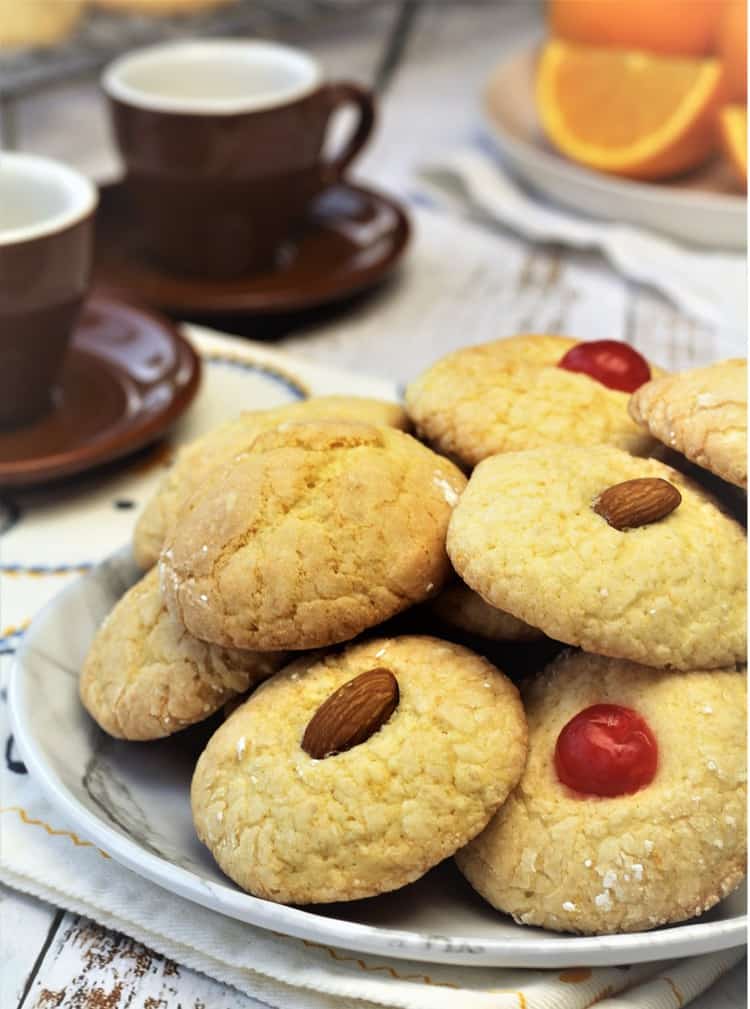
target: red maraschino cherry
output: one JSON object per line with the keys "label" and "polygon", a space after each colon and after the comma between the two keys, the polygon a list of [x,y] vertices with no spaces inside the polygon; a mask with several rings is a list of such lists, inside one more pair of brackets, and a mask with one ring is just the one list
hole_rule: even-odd
{"label": "red maraschino cherry", "polygon": [[612,339],[579,343],[570,349],[558,363],[558,367],[571,371],[584,373],[609,388],[626,392],[632,392],[651,379],[649,363],[633,348],[627,344]]}
{"label": "red maraschino cherry", "polygon": [[613,704],[597,704],[583,710],[567,723],[560,733],[555,750],[555,767],[560,781],[579,794],[612,797],[635,793],[650,784],[655,775],[658,761],[658,747],[654,736],[644,719],[633,709]]}

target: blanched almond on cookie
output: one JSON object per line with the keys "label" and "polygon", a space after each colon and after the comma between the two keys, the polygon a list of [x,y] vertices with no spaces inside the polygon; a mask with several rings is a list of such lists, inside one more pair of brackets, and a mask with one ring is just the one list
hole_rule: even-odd
{"label": "blanched almond on cookie", "polygon": [[601,493],[592,506],[594,511],[605,519],[613,527],[619,530],[647,525],[664,518],[678,507],[682,499],[680,492],[669,482],[660,478],[639,478],[630,480],[611,486]]}
{"label": "blanched almond on cookie", "polygon": [[386,668],[374,668],[363,673],[346,683],[333,693],[318,709],[308,724],[301,743],[302,749],[314,759],[322,759],[330,755],[348,750],[370,738],[392,715],[399,702],[399,687],[395,676]]}

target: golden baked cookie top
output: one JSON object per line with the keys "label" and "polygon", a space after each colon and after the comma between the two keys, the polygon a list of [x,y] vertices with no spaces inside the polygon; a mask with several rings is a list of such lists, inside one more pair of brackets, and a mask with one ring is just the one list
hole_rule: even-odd
{"label": "golden baked cookie top", "polygon": [[134,550],[136,561],[144,570],[155,564],[168,534],[176,521],[181,502],[204,485],[212,472],[229,463],[238,455],[248,450],[258,434],[288,420],[297,422],[320,419],[339,419],[352,420],[408,430],[409,422],[404,410],[396,404],[375,399],[332,395],[315,397],[269,410],[248,411],[210,431],[181,449],[152,497],[146,504],[136,524],[134,535]]}
{"label": "golden baked cookie top", "polygon": [[548,335],[524,335],[461,349],[441,359],[406,388],[406,408],[421,437],[464,466],[471,467],[493,454],[562,443],[584,445],[605,443],[638,455],[648,454],[654,441],[633,422],[627,413],[628,393],[607,387],[587,374],[558,367],[560,361],[579,341]]}
{"label": "golden baked cookie top", "polygon": [[[560,447],[494,456],[477,466],[451,520],[447,544],[452,563],[464,581],[495,606],[542,630],[550,637],[598,654],[631,659],[651,666],[684,669],[717,667],[744,660],[746,647],[746,540],[743,528],[723,511],[706,491],[657,460],[635,458],[613,447]],[[617,484],[642,478],[664,481],[680,491],[681,503],[667,516],[637,528],[617,529],[596,509],[604,491]]]}
{"label": "golden baked cookie top", "polygon": [[64,3],[56,0],[0,0],[0,48],[33,47],[51,46],[56,45],[65,40],[72,34],[85,8],[86,0],[68,0]]}
{"label": "golden baked cookie top", "polygon": [[686,456],[689,460],[740,487],[747,488],[747,362],[743,359],[731,359],[708,366],[656,379],[644,385],[633,394],[629,406],[631,416],[661,442]]}
{"label": "golden baked cookie top", "polygon": [[[246,890],[258,896],[285,903],[327,902],[362,898],[411,883],[482,830],[522,774],[526,751],[526,724],[516,687],[490,663],[464,648],[431,637],[406,637],[370,641],[327,656],[304,656],[264,684],[215,733],[196,766],[190,795],[197,834],[212,852],[223,871]],[[349,749],[316,759],[305,748],[309,725],[324,704],[344,685],[376,668],[391,675],[397,683],[397,705],[369,736]],[[350,709],[348,725],[365,710],[361,697]],[[332,717],[328,726],[343,724]]]}
{"label": "golden baked cookie top", "polygon": [[466,481],[456,466],[398,430],[355,423],[319,421],[306,424],[285,423],[258,436],[250,450],[217,474],[182,506],[179,521],[161,556],[162,585],[169,608],[195,636],[220,644],[259,649],[320,647],[345,640],[437,592],[451,573],[444,545],[448,521]]}
{"label": "golden baked cookie top", "polygon": [[160,593],[157,569],[153,569],[122,597],[98,630],[83,666],[79,687],[82,702],[96,722],[113,737],[134,740],[147,740],[165,737],[208,717],[232,697],[272,674],[284,661],[284,654],[242,651],[205,644],[191,636],[178,621],[167,612]]}
{"label": "golden baked cookie top", "polygon": [[[529,729],[529,755],[520,784],[482,834],[456,856],[459,866],[475,888],[492,904],[524,923],[562,931],[604,933],[646,929],[698,915],[732,891],[744,877],[746,850],[746,675],[733,669],[676,673],[581,653],[567,653],[554,662],[523,690]],[[578,791],[561,782],[561,773],[587,789],[595,787],[609,795]]]}

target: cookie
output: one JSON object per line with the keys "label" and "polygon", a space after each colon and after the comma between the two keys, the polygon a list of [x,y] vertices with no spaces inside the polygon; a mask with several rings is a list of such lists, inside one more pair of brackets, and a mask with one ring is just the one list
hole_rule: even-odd
{"label": "cookie", "polygon": [[216,647],[196,640],[167,612],[160,594],[157,569],[153,569],[123,596],[101,626],[91,646],[83,667],[79,688],[83,705],[101,728],[114,737],[132,740],[150,740],[165,737],[208,717],[230,699],[271,674],[282,665],[285,657],[282,653],[259,653]]}
{"label": "cookie", "polygon": [[179,522],[160,557],[162,586],[169,609],[197,638],[228,646],[255,649],[304,649],[342,642],[438,592],[451,573],[444,545],[449,518],[466,481],[458,469],[410,436],[390,428],[339,421],[321,421],[304,424],[286,423],[257,437],[251,451],[239,457],[182,506]]}
{"label": "cookie", "polygon": [[22,0],[0,0],[0,48],[55,46],[66,40],[73,32],[84,10],[85,0]]}
{"label": "cookie", "polygon": [[455,581],[443,589],[430,605],[432,612],[446,624],[470,634],[494,641],[513,642],[522,642],[538,640],[544,636],[541,632],[506,612],[492,606],[461,581]]}
{"label": "cookie", "polygon": [[320,396],[268,410],[246,412],[239,417],[223,424],[180,450],[172,466],[164,477],[152,498],[146,504],[136,524],[133,545],[136,562],[145,570],[156,563],[165,540],[176,519],[181,502],[205,484],[210,474],[249,448],[258,434],[287,421],[299,422],[324,418],[354,420],[408,430],[409,422],[404,410],[396,404],[374,399],[340,396]]}
{"label": "cookie", "polygon": [[518,922],[571,933],[608,933],[637,931],[699,915],[731,892],[745,875],[746,850],[746,675],[733,669],[676,673],[581,653],[567,654],[556,661],[523,692],[529,727],[529,754],[522,780],[484,832],[455,856],[460,869],[475,889],[497,909],[511,914]]}
{"label": "cookie", "polygon": [[[462,579],[486,600],[556,639],[598,654],[630,659],[650,666],[683,669],[720,667],[744,660],[746,645],[746,541],[743,528],[720,508],[706,491],[655,459],[637,459],[615,448],[562,446],[492,457],[477,466],[451,520],[447,544],[452,563]],[[680,490],[681,502],[671,513],[656,521],[633,528],[617,529],[596,511],[604,491],[616,484],[639,478],[663,480]]]}
{"label": "cookie", "polygon": [[183,14],[193,14],[232,4],[236,0],[89,0],[95,6],[105,9],[124,13],[154,16],[169,16]]}
{"label": "cookie", "polygon": [[[192,782],[191,799],[196,832],[226,874],[251,894],[278,902],[299,904],[360,899],[395,889],[417,879],[481,831],[521,776],[526,754],[526,721],[516,689],[493,665],[466,649],[431,637],[407,637],[369,641],[329,655],[302,657],[264,684],[216,732],[198,762]],[[354,680],[338,697],[348,717],[327,719],[328,735],[318,733],[319,750],[310,741],[310,727],[325,703],[330,713],[332,695]],[[395,682],[389,708],[377,707],[379,684]],[[337,739],[340,750],[322,756]],[[366,717],[379,710],[377,721]]]}
{"label": "cookie", "polygon": [[558,368],[558,363],[577,341],[556,336],[530,335],[505,339],[458,350],[438,361],[406,389],[406,407],[419,435],[438,450],[468,468],[494,454],[565,443],[579,445],[610,444],[636,455],[647,455],[655,441],[627,415],[628,393],[607,387],[587,374]]}
{"label": "cookie", "polygon": [[747,488],[747,368],[745,359],[730,359],[710,366],[660,378],[647,383],[633,394],[629,406],[630,416],[661,442],[681,453],[691,461],[729,482],[743,488]]}

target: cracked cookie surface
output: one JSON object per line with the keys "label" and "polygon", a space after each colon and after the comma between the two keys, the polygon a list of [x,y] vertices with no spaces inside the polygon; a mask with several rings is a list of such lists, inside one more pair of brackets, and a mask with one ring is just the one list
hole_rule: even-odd
{"label": "cracked cookie surface", "polygon": [[408,435],[390,428],[343,422],[316,421],[305,424],[285,423],[258,436],[252,448],[183,505],[178,525],[160,557],[162,585],[168,607],[197,638],[228,646],[258,649],[302,649],[338,643],[435,594],[451,573],[444,545],[448,521],[466,482],[459,469]]}
{"label": "cracked cookie surface", "polygon": [[[330,655],[301,657],[258,689],[216,732],[196,765],[190,798],[198,836],[213,854],[223,871],[244,889],[260,897],[286,903],[328,902],[361,898],[392,890],[415,880],[480,832],[521,776],[526,753],[526,721],[516,688],[491,663],[462,647],[430,637],[408,636],[367,642]],[[398,680],[400,699],[395,712],[371,737],[350,749],[317,761],[300,748],[306,726],[323,702],[342,685],[367,670],[387,667]]]}
{"label": "cracked cookie surface", "polygon": [[[739,885],[746,872],[746,673],[733,670],[668,672],[580,653],[561,656],[523,690],[529,729],[529,754],[522,780],[484,832],[455,856],[460,869],[480,894],[499,910],[512,914],[518,922],[556,930],[584,933],[636,931],[690,918],[708,909]],[[580,796],[560,783],[553,763],[557,739],[564,726],[583,709],[604,702],[632,708],[644,718],[658,742],[658,767],[652,783],[634,794],[608,798]]]}
{"label": "cracked cookie surface", "polygon": [[[587,375],[556,367],[568,350],[580,342],[558,336],[532,335],[509,338],[458,350],[440,360],[409,385],[406,392],[406,407],[419,435],[443,453],[469,468],[494,454],[563,443],[583,445],[610,444],[636,455],[647,455],[655,441],[627,415],[628,394],[608,388]],[[662,372],[652,366],[652,375]]]}
{"label": "cracked cookie surface", "polygon": [[731,483],[743,488],[747,488],[747,362],[743,359],[731,359],[705,367],[653,380],[636,391],[630,400],[629,409],[632,417],[662,443],[686,456],[689,460]]}
{"label": "cracked cookie surface", "polygon": [[[598,654],[630,659],[651,666],[684,669],[717,667],[744,661],[746,648],[746,540],[743,528],[720,508],[711,496],[683,475],[653,459],[638,459],[612,447],[561,447],[494,456],[478,465],[453,515],[447,541],[449,556],[462,579],[493,605],[542,630],[547,636]],[[619,532],[593,510],[592,503],[607,487],[640,477],[662,478],[678,488],[683,501],[669,516],[651,524]]]}
{"label": "cracked cookie surface", "polygon": [[139,517],[135,528],[133,545],[136,562],[145,570],[155,564],[168,534],[175,524],[181,503],[204,484],[211,474],[250,447],[257,435],[286,421],[300,421],[320,419],[347,419],[408,430],[409,422],[405,412],[399,405],[375,399],[331,395],[312,398],[273,409],[245,412],[237,418],[228,421],[180,449],[173,463]]}
{"label": "cracked cookie surface", "polygon": [[101,728],[114,737],[132,740],[147,740],[165,737],[208,717],[228,700],[269,676],[282,665],[285,657],[282,653],[257,653],[217,647],[194,639],[167,611],[160,594],[157,569],[153,569],[121,598],[99,629],[84,663],[79,686],[82,703]]}

